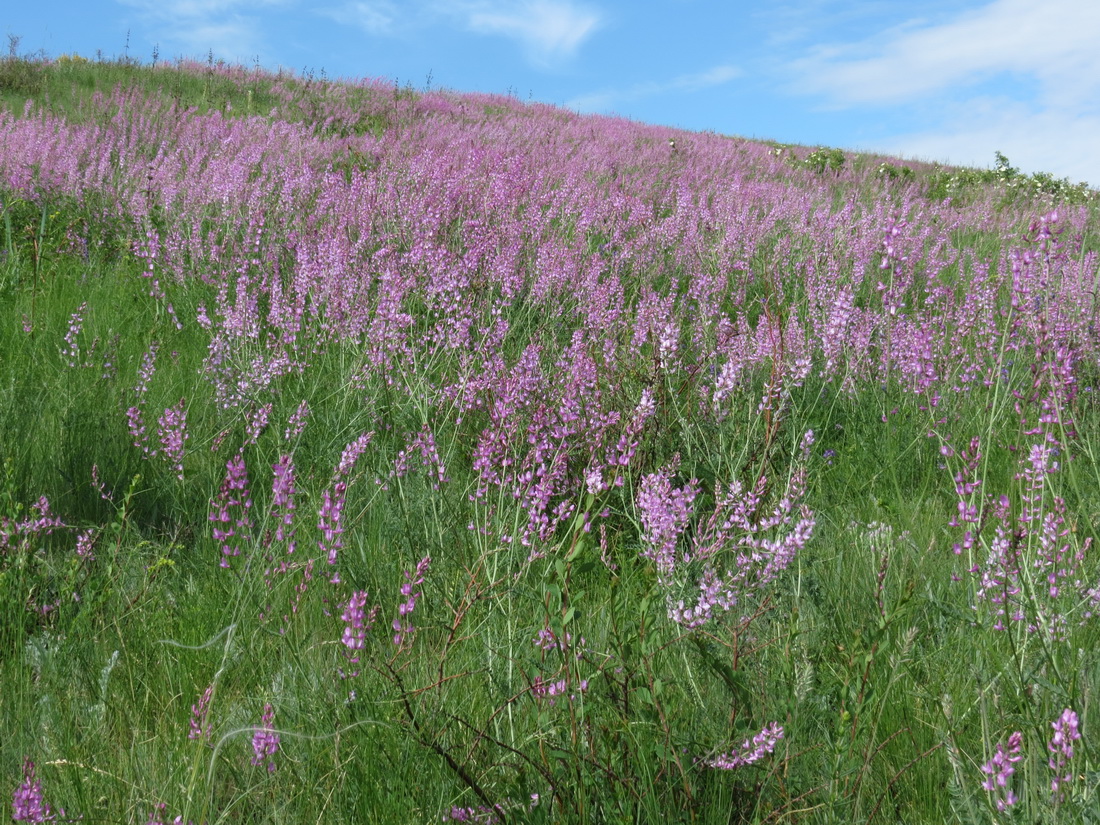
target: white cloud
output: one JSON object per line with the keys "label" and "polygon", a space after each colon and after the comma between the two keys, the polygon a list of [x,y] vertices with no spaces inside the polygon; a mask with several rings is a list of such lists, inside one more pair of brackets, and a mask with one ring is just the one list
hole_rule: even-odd
{"label": "white cloud", "polygon": [[187,56],[195,57],[210,51],[217,57],[233,61],[245,61],[259,54],[265,46],[261,18],[241,13],[286,5],[294,0],[116,0],[121,4],[139,10],[149,27],[149,38],[184,51]]}
{"label": "white cloud", "polygon": [[464,3],[452,4],[452,8],[463,15],[467,27],[474,32],[504,36],[518,41],[532,61],[540,65],[549,65],[572,55],[601,25],[601,17],[598,13],[565,0],[524,0],[519,3]]}
{"label": "white cloud", "polygon": [[285,0],[116,0],[121,4],[141,10],[161,19],[172,20],[205,20],[222,15],[230,14],[246,9],[285,5]]}
{"label": "white cloud", "polygon": [[349,25],[355,25],[372,35],[387,35],[395,33],[395,24],[401,19],[401,12],[394,3],[389,0],[357,0],[325,13],[339,22]]}
{"label": "white cloud", "polygon": [[1100,122],[1100,3],[1075,0],[992,0],[941,22],[911,21],[854,44],[819,44],[804,58],[791,62],[798,81],[792,91],[813,94],[830,107],[882,109],[884,125],[904,106],[926,118],[925,128],[879,140],[875,148],[936,160],[988,167],[999,149],[1025,172],[1047,171],[1056,175],[1100,184],[1100,163],[1095,150]]}
{"label": "white cloud", "polygon": [[231,19],[215,22],[205,22],[179,28],[172,39],[184,46],[187,53],[193,56],[211,53],[217,58],[235,62],[246,62],[260,53],[263,48],[263,41],[253,21],[234,15]]}
{"label": "white cloud", "polygon": [[[353,25],[374,36],[406,36],[421,29],[443,26],[451,30],[458,28],[477,34],[505,37],[519,43],[530,61],[541,67],[554,65],[572,56],[601,25],[602,17],[598,12],[569,0],[405,0],[399,4],[393,0],[347,0],[320,13],[346,25]],[[217,2],[217,0],[175,0],[179,2]]]}
{"label": "white cloud", "polygon": [[841,104],[899,103],[955,87],[974,84],[1003,73],[1033,76],[1042,82],[1044,93],[1052,98],[1079,97],[1100,87],[1100,3],[1083,3],[1078,0],[996,0],[939,25],[904,25],[858,44],[818,46],[810,56],[794,62],[801,90],[819,93]]}
{"label": "white cloud", "polygon": [[992,167],[995,152],[1000,151],[1025,173],[1048,172],[1075,182],[1086,181],[1095,186],[1100,185],[1100,157],[1096,153],[1097,137],[1100,133],[1100,115],[1067,113],[1054,108],[1036,112],[1027,104],[999,99],[969,99],[934,128],[919,132],[897,135],[868,148],[913,158],[984,168]]}
{"label": "white cloud", "polygon": [[690,93],[725,84],[743,75],[743,71],[735,66],[723,64],[698,73],[680,75],[668,81],[640,83],[622,90],[605,90],[573,98],[565,104],[569,108],[582,112],[606,112],[623,103],[676,92]]}

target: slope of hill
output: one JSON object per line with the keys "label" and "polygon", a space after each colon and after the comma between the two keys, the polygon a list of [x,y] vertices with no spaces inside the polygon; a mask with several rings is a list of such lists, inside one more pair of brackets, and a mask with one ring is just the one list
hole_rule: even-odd
{"label": "slope of hill", "polygon": [[0,456],[6,468],[0,503],[0,775],[8,777],[17,821],[47,821],[45,805],[89,821],[684,821],[989,821],[1011,806],[1025,818],[1075,821],[1095,804],[1098,572],[1092,544],[1097,518],[1097,200],[1093,191],[998,164],[985,172],[686,132],[496,97],[349,83],[192,62],[153,67],[68,58],[0,61]]}

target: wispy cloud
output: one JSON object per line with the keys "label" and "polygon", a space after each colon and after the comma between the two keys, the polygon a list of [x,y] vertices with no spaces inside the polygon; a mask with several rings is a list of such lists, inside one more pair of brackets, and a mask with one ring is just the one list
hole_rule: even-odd
{"label": "wispy cloud", "polygon": [[793,64],[802,90],[822,94],[839,104],[870,104],[897,103],[940,92],[950,87],[974,85],[1004,72],[1031,76],[1042,82],[1044,93],[1052,99],[1088,94],[1100,87],[1100,4],[1068,0],[997,0],[938,25],[906,24],[857,44],[819,45],[810,56]]}
{"label": "wispy cloud", "polygon": [[1078,182],[1087,180],[1094,186],[1100,183],[1100,158],[1096,154],[1097,137],[1100,133],[1100,114],[1067,112],[1054,108],[1036,110],[1032,105],[1002,98],[972,98],[952,107],[946,117],[925,130],[897,135],[875,143],[876,150],[909,157],[969,166],[988,167],[992,165],[995,151],[1002,151],[1016,166],[1029,173],[1043,171]]}
{"label": "wispy cloud", "polygon": [[690,93],[722,85],[742,76],[744,71],[735,66],[723,64],[698,73],[680,75],[668,81],[639,83],[621,90],[604,90],[576,97],[566,102],[566,107],[582,112],[607,112],[622,104],[646,98],[655,97],[676,92]]}
{"label": "wispy cloud", "polygon": [[487,2],[451,4],[464,17],[466,27],[473,32],[508,37],[520,43],[529,59],[538,65],[547,66],[572,56],[579,48],[601,25],[602,17],[598,12],[566,0],[524,0],[518,3]]}
{"label": "wispy cloud", "polygon": [[147,25],[149,38],[179,49],[192,56],[209,51],[226,59],[245,59],[259,54],[263,49],[265,41],[261,17],[249,13],[287,5],[294,0],[116,0],[121,4],[138,10]]}
{"label": "wispy cloud", "polygon": [[1025,171],[1048,171],[1075,179],[1098,179],[1100,163],[1094,158],[1100,107],[1100,4],[1071,0],[994,0],[935,24],[913,20],[856,43],[818,45],[805,58],[793,62],[797,92],[813,94],[830,107],[891,108],[915,105],[926,121],[922,129],[881,139],[875,148],[963,164],[988,166],[996,150],[1002,151]]}
{"label": "wispy cloud", "polygon": [[[422,34],[425,29],[444,28],[452,32],[456,29],[473,34],[504,37],[518,43],[529,61],[540,68],[553,66],[574,55],[604,21],[599,12],[570,0],[405,0],[399,3],[394,0],[345,0],[339,5],[322,10],[321,14],[346,25],[353,25],[371,35],[405,37]],[[178,0],[178,2],[213,2],[217,0]]]}
{"label": "wispy cloud", "polygon": [[390,0],[356,0],[322,13],[346,25],[354,25],[372,35],[389,35],[395,33],[397,23],[401,20],[401,10]]}

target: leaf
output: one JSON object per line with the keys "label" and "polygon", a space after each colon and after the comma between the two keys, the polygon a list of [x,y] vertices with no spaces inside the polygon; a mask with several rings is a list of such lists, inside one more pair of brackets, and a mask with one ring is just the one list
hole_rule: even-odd
{"label": "leaf", "polygon": [[556,584],[551,583],[544,586],[544,596],[547,597],[547,606],[550,613],[555,614],[560,612],[562,604],[562,589]]}

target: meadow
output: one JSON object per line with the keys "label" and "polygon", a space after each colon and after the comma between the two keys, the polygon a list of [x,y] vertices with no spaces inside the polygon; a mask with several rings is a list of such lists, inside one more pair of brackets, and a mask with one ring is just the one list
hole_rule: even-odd
{"label": "meadow", "polygon": [[141,823],[389,822],[675,823],[1094,822],[1100,820],[1099,618],[1100,422],[1100,199],[1089,187],[1016,170],[1004,156],[978,170],[676,130],[495,96],[265,71],[217,63],[11,56],[0,62],[0,789],[15,822]]}

